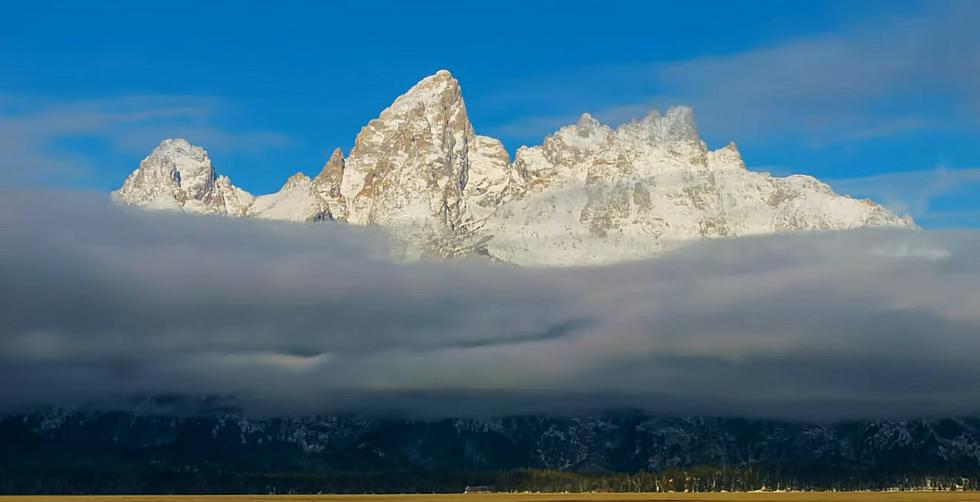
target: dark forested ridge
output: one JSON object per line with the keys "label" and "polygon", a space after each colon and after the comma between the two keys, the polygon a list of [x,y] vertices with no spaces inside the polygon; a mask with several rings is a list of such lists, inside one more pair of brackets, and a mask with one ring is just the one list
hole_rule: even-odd
{"label": "dark forested ridge", "polygon": [[251,419],[232,414],[176,416],[122,412],[50,411],[0,416],[0,493],[363,492],[460,492],[467,485],[487,485],[503,491],[622,491],[800,489],[878,489],[893,488],[974,489],[980,486],[980,418],[900,421],[861,421],[824,424],[698,417],[669,418],[628,411],[576,418],[528,416],[493,419],[406,419],[351,416]]}

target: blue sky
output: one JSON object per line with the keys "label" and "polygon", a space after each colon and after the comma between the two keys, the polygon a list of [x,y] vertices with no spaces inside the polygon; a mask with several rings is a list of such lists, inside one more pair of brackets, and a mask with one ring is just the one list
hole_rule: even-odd
{"label": "blue sky", "polygon": [[587,110],[611,125],[672,104],[693,105],[702,135],[712,148],[736,140],[749,166],[779,174],[808,173],[829,181],[840,191],[875,198],[931,227],[980,226],[980,3],[974,2],[560,2],[165,2],[7,2],[0,24],[0,171],[4,184],[108,191],[114,188],[163,137],[182,136],[207,148],[218,170],[252,193],[272,192],[295,170],[316,173],[336,145],[348,152],[359,129],[415,81],[444,67],[459,78],[476,131],[502,139],[512,153],[521,144],[538,144],[542,137]]}

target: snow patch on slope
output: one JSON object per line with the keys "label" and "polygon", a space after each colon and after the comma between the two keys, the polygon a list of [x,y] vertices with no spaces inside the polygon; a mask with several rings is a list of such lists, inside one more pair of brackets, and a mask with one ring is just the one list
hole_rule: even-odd
{"label": "snow patch on slope", "polygon": [[516,264],[557,266],[598,265],[653,257],[693,240],[795,231],[840,230],[863,227],[915,227],[910,218],[901,218],[872,202],[838,195],[829,186],[809,176],[776,177],[747,169],[734,143],[711,152],[699,136],[692,109],[675,106],[662,115],[656,111],[613,129],[587,114],[545,138],[541,146],[521,147],[512,162],[499,140],[476,134],[468,118],[459,83],[448,71],[442,70],[416,84],[361,130],[347,159],[337,148],[318,176],[293,175],[277,193],[254,198],[215,173],[205,150],[180,139],[164,140],[112,196],[118,202],[151,208],[301,222],[334,221],[383,227],[400,240],[404,257],[481,255]]}

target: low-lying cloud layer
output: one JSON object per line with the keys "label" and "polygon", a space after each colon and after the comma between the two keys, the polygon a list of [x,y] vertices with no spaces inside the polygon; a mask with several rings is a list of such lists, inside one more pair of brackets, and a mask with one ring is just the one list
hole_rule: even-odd
{"label": "low-lying cloud layer", "polygon": [[111,402],[127,396],[166,394],[235,396],[255,413],[291,414],[355,410],[450,415],[583,411],[628,405],[658,412],[821,419],[851,417],[961,414],[980,412],[980,258],[980,234],[884,231],[795,235],[716,241],[693,245],[662,259],[601,268],[531,269],[471,262],[395,263],[384,258],[383,241],[369,230],[329,224],[300,225],[145,212],[78,195],[5,191],[0,198],[0,407]]}

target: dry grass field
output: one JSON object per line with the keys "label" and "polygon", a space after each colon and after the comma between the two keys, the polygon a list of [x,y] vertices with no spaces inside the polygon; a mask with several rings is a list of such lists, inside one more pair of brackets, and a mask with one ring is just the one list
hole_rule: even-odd
{"label": "dry grass field", "polygon": [[801,493],[604,493],[570,494],[511,494],[507,493],[427,495],[423,494],[399,495],[284,495],[158,496],[0,496],[1,502],[153,502],[157,501],[176,502],[399,502],[931,502],[980,502],[980,492],[807,492]]}

